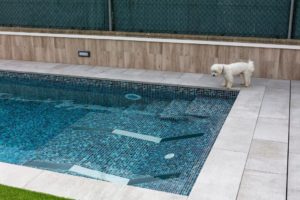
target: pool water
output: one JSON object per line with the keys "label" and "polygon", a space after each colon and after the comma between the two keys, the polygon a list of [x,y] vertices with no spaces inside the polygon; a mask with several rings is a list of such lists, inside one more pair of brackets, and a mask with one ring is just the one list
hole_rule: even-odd
{"label": "pool water", "polygon": [[102,180],[184,195],[188,195],[234,102],[239,92],[170,86],[103,80],[57,76],[7,72],[1,71],[0,76],[0,161]]}

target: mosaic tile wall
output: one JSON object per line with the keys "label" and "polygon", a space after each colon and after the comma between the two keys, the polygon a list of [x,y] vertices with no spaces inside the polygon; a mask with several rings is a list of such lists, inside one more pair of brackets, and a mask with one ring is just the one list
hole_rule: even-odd
{"label": "mosaic tile wall", "polygon": [[125,184],[184,195],[188,195],[233,104],[238,94],[238,91],[229,91],[138,83],[56,76],[7,72],[1,71],[0,79],[0,161],[44,169],[81,176]]}

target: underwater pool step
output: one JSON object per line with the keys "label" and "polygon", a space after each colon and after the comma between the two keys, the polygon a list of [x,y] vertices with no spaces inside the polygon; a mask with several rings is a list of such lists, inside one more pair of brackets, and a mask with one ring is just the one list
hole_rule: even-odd
{"label": "underwater pool step", "polygon": [[74,165],[68,170],[71,172],[72,172],[89,177],[106,181],[114,183],[122,184],[126,185],[129,183],[130,179],[125,178],[109,174],[95,170],[90,169],[76,165]]}
{"label": "underwater pool step", "polygon": [[51,162],[45,161],[31,160],[33,161],[29,161],[23,164],[25,166],[39,168],[47,169],[52,170],[67,171],[73,166],[72,164],[58,163]]}
{"label": "underwater pool step", "polygon": [[[206,98],[198,97],[194,99],[187,108],[185,112],[186,116],[187,115],[198,117],[200,117],[207,116],[205,117],[217,116],[225,114],[229,112],[230,110],[226,108],[230,107],[228,102],[221,99],[216,99],[213,101],[210,100],[212,99]],[[228,105],[229,106],[224,106],[224,105]]]}
{"label": "underwater pool step", "polygon": [[157,181],[162,180],[174,178],[178,178],[180,175],[180,173],[168,173],[170,174],[165,174],[154,176],[143,176],[138,178],[132,179],[130,179],[129,183],[128,181],[128,185],[134,185],[144,183]]}
{"label": "underwater pool step", "polygon": [[174,178],[178,178],[180,175],[180,173],[173,173],[165,174],[154,176],[147,175],[136,178],[130,179],[110,174],[105,173],[100,171],[94,170],[76,165],[73,165],[69,170],[69,172],[77,173],[77,174],[101,180],[124,185],[133,185],[150,182]]}
{"label": "underwater pool step", "polygon": [[72,110],[81,109],[95,111],[95,112],[98,111],[110,113],[113,112],[121,112],[119,111],[123,109],[118,108],[102,106],[102,105],[84,104],[77,104],[70,100],[63,100],[65,101],[61,101],[61,103],[56,105],[55,107],[58,108],[64,108],[68,110]]}
{"label": "underwater pool step", "polygon": [[190,101],[180,100],[174,100],[168,105],[167,105],[165,109],[159,115],[161,119],[180,119],[184,118],[182,117],[190,103]]}
{"label": "underwater pool step", "polygon": [[163,112],[163,111],[169,104],[169,102],[165,101],[154,101],[149,104],[148,104],[144,110],[144,112],[150,113],[155,116],[156,116],[162,112]]}
{"label": "underwater pool step", "polygon": [[129,137],[146,141],[153,142],[158,144],[163,142],[179,140],[192,138],[196,137],[200,137],[204,135],[204,133],[199,133],[184,135],[175,136],[171,137],[167,137],[163,138],[152,136],[142,134],[128,131],[116,129],[111,133],[115,134]]}
{"label": "underwater pool step", "polygon": [[137,115],[146,116],[155,117],[155,114],[154,113],[146,112],[143,110],[133,110],[127,109],[123,111],[123,114],[130,115]]}
{"label": "underwater pool step", "polygon": [[131,105],[122,112],[125,114],[136,114],[141,115],[152,116],[154,117],[160,114],[169,103],[165,101],[155,101],[148,104],[133,104]]}
{"label": "underwater pool step", "polygon": [[195,134],[183,135],[171,137],[162,138],[161,142],[173,141],[178,140],[187,139],[196,137],[200,137],[204,135],[204,133],[197,133]]}
{"label": "underwater pool step", "polygon": [[116,129],[111,133],[115,134],[129,137],[142,140],[156,143],[160,143],[162,139],[162,138],[146,135],[138,133],[128,131],[117,129]]}
{"label": "underwater pool step", "polygon": [[70,128],[74,131],[83,131],[88,133],[93,132],[98,132],[100,134],[106,134],[110,133],[111,129],[107,128],[108,129],[102,128],[97,128],[82,126],[70,126]]}
{"label": "underwater pool step", "polygon": [[202,107],[201,106],[199,110],[199,99],[202,100],[199,98],[195,98],[192,102],[188,101],[180,100],[173,100],[163,111],[159,116],[161,120],[169,120],[184,121],[195,120],[204,119],[209,117],[211,116],[207,114],[207,110],[206,112],[202,111],[206,109]]}
{"label": "underwater pool step", "polygon": [[200,116],[198,117],[205,116],[210,116],[212,112],[214,105],[213,105],[205,99],[199,98],[195,98],[189,105],[186,110],[185,113],[186,115],[195,116]]}

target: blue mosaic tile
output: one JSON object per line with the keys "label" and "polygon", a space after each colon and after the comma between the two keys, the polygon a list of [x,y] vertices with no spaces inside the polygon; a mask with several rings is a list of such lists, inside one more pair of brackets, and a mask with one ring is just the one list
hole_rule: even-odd
{"label": "blue mosaic tile", "polygon": [[[217,136],[238,94],[238,91],[229,91],[129,82],[79,78],[61,76],[6,72],[0,70],[0,161],[50,170],[75,175],[82,175],[68,169],[72,166],[77,166],[82,169],[88,169],[97,174],[109,174],[113,176],[129,179],[129,184],[140,187],[184,195],[189,194]],[[114,130],[121,130],[153,137],[162,138],[161,142],[157,143],[123,135],[113,134]],[[125,94],[138,94],[142,99],[127,99]],[[167,159],[170,154],[175,155]]]}

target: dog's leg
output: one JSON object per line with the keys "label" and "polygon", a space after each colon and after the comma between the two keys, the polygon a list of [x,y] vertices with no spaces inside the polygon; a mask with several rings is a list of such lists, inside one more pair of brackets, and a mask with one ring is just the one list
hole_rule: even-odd
{"label": "dog's leg", "polygon": [[249,73],[248,77],[248,81],[247,86],[248,88],[251,84],[252,73]]}
{"label": "dog's leg", "polygon": [[234,79],[233,75],[228,73],[228,74],[225,75],[225,80],[227,81],[226,88],[231,89],[234,81]]}
{"label": "dog's leg", "polygon": [[223,84],[222,82],[222,86],[225,87],[227,86],[227,81],[225,77]]}
{"label": "dog's leg", "polygon": [[246,74],[242,73],[241,72],[240,77],[242,81],[241,85],[245,85],[246,84],[245,79],[245,75]]}
{"label": "dog's leg", "polygon": [[228,81],[227,84],[226,88],[231,89],[233,84],[233,82]]}
{"label": "dog's leg", "polygon": [[251,73],[244,73],[245,85],[245,87],[249,87],[251,83]]}

